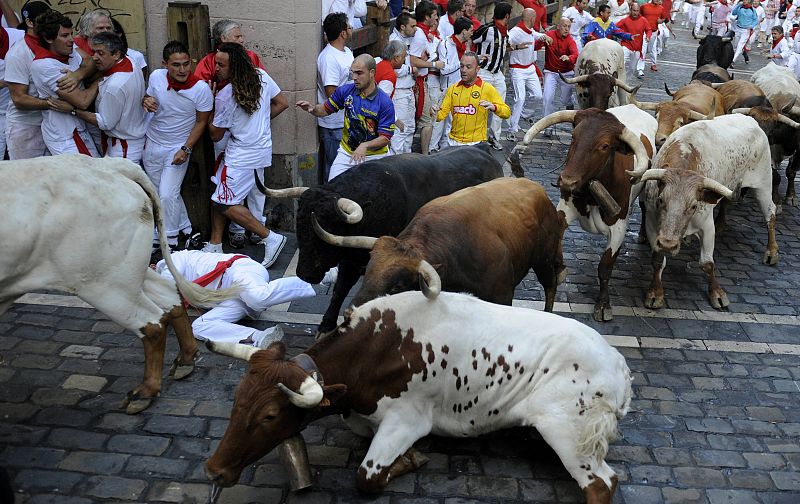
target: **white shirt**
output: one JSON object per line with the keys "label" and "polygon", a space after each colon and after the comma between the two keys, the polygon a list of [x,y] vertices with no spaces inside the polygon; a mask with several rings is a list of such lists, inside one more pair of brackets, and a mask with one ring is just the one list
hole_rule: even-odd
{"label": "white shirt", "polygon": [[[25,33],[24,31],[11,28],[0,28],[5,30],[8,35],[9,51],[16,43],[24,38]],[[5,115],[7,110],[10,99],[10,92],[7,87],[0,88],[0,115]],[[0,59],[0,80],[4,80],[6,71],[6,64],[5,59]]]}
{"label": "white shirt", "polygon": [[167,69],[158,69],[151,73],[146,94],[156,99],[158,107],[149,124],[146,135],[148,140],[165,146],[184,145],[195,125],[197,112],[208,112],[212,110],[214,102],[214,98],[208,85],[205,81],[200,81],[190,88],[182,90],[168,89]]}
{"label": "white shirt", "polygon": [[331,13],[342,12],[347,14],[348,19],[354,29],[362,27],[360,17],[366,16],[367,12],[366,0],[322,0],[321,17],[322,21]]}
{"label": "white shirt", "polygon": [[[376,82],[377,87],[383,91],[389,96],[392,97],[395,89],[394,84],[389,80],[386,79]],[[377,66],[382,60],[382,58],[376,56],[375,60]]]}
{"label": "white shirt", "polygon": [[[408,47],[408,53],[413,56],[423,59],[428,59],[429,41],[427,37],[421,28],[417,27]],[[428,75],[428,68],[419,68],[417,74],[420,78]]]}
{"label": "white shirt", "polygon": [[[12,45],[5,58],[6,67],[5,80],[10,83],[23,84],[28,86],[27,94],[33,96],[38,96],[31,77],[31,66],[34,56],[32,51],[23,38],[22,42]],[[41,125],[42,120],[42,115],[41,110],[20,110],[15,107],[12,100],[9,100],[8,108],[6,118],[8,124],[14,123],[35,126]]]}
{"label": "white shirt", "polygon": [[110,137],[127,140],[141,139],[145,136],[147,127],[145,120],[145,111],[142,105],[142,100],[145,93],[145,85],[142,73],[134,67],[132,72],[116,72],[100,80],[98,93],[95,104],[98,127]]}
{"label": "white shirt", "polygon": [[618,4],[617,0],[610,0],[609,4],[611,8],[610,18],[615,24],[628,15],[630,11],[630,6],[627,0],[623,1],[622,5]]}
{"label": "white shirt", "polygon": [[451,36],[443,41],[439,46],[439,60],[444,61],[446,65],[440,71],[440,87],[443,91],[461,80],[460,71],[460,61],[458,57],[457,47]]}
{"label": "white shirt", "polygon": [[414,78],[412,72],[410,60],[410,51],[411,37],[405,37],[395,28],[391,33],[388,41],[397,40],[405,44],[407,49],[407,53],[405,62],[403,66],[395,71],[397,77],[396,82],[396,89],[411,89],[414,84]]}
{"label": "white shirt", "polygon": [[563,12],[562,16],[571,19],[570,32],[574,39],[582,34],[584,27],[590,23],[594,18],[585,9],[581,14],[574,6],[568,8]]}
{"label": "white shirt", "polygon": [[437,31],[441,40],[445,40],[454,34],[454,28],[453,24],[449,21],[449,15],[446,13],[440,17]]}
{"label": "white shirt", "polygon": [[[53,58],[47,58],[35,59],[31,64],[32,78],[38,97],[44,99],[51,97],[58,97],[57,92],[58,88],[57,81],[63,76],[62,69],[73,71],[79,69],[82,59],[74,48],[67,64]],[[46,144],[66,141],[72,138],[75,130],[84,131],[86,127],[84,122],[78,118],[68,113],[64,113],[51,110],[43,110],[41,127],[44,140]]]}
{"label": "white shirt", "polygon": [[[791,55],[792,51],[789,47],[786,37],[783,37],[779,43],[774,47],[770,47],[770,54],[773,58],[770,60],[777,65],[782,66],[786,66]],[[776,59],[774,56],[780,56]]]}
{"label": "white shirt", "polygon": [[[518,46],[526,43],[530,44],[527,48],[510,51],[509,65],[519,65],[527,67],[535,63],[537,59],[537,53],[534,47],[536,41],[544,37],[544,35],[534,31],[528,33],[519,26],[514,26],[509,32],[509,42],[511,46]],[[512,67],[512,70],[516,68]]]}
{"label": "white shirt", "polygon": [[[318,76],[317,81],[317,99],[320,104],[324,103],[328,98],[324,88],[327,86],[334,86],[338,87],[353,80],[350,77],[350,68],[353,62],[354,58],[351,50],[346,47],[341,51],[329,44],[320,52],[317,61]],[[319,126],[330,129],[341,129],[344,125],[344,114],[342,110],[338,112],[324,117],[317,118]]]}
{"label": "white shirt", "polygon": [[260,107],[249,116],[234,100],[232,91],[233,85],[225,86],[217,95],[217,103],[226,102],[221,108],[215,111],[214,126],[228,129],[231,135],[225,150],[225,162],[230,167],[238,169],[251,169],[271,166],[272,148],[270,110],[272,99],[279,94],[281,90],[271,77],[263,69],[258,69],[261,81]]}
{"label": "white shirt", "polygon": [[134,67],[140,69],[146,68],[148,65],[144,55],[140,52],[132,48],[128,48],[126,55],[131,61]]}

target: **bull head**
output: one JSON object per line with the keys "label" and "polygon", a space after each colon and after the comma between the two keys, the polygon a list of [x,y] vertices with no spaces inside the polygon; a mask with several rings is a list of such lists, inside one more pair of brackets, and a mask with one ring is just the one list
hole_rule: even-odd
{"label": "bull head", "polygon": [[[746,108],[740,108],[732,109],[730,113],[735,114],[737,113],[753,117],[758,120],[762,118],[763,113],[769,114],[769,118],[779,123],[785,124],[795,129],[800,129],[800,123],[797,122],[785,115],[765,108],[766,107],[748,107]],[[792,109],[791,104],[787,108]],[[762,114],[758,114],[760,111]]]}
{"label": "bull head", "polygon": [[600,72],[594,72],[590,74],[581,75],[570,78],[559,74],[560,78],[567,84],[578,85],[585,89],[583,93],[579,93],[579,97],[583,108],[595,107],[605,111],[608,107],[609,101],[616,87],[618,87],[629,93],[633,93],[637,91],[641,85],[634,87],[630,86],[624,81],[618,78],[616,72],[611,75]]}
{"label": "bull head", "polygon": [[329,244],[335,246],[371,250],[378,238],[363,236],[341,236],[330,233],[323,228],[318,221],[315,214],[312,213],[312,224],[315,232],[320,239]]}

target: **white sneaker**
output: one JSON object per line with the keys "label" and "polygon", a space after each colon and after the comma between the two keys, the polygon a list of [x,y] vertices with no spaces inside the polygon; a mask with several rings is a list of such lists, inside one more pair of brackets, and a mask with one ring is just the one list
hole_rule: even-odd
{"label": "white sneaker", "polygon": [[261,241],[265,248],[265,255],[262,264],[265,268],[268,268],[274,264],[287,241],[286,237],[273,231],[271,231],[267,237]]}
{"label": "white sneaker", "polygon": [[213,253],[224,253],[222,244],[221,243],[217,244],[213,244],[209,242],[205,242],[204,246],[201,250],[202,252]]}
{"label": "white sneaker", "polygon": [[283,340],[284,332],[281,324],[277,324],[274,326],[261,331],[256,331],[251,337],[253,340],[253,346],[263,349],[266,349],[271,344],[275,342]]}
{"label": "white sneaker", "polygon": [[642,70],[638,70],[637,73],[637,77],[641,79],[642,78],[644,77],[644,72]]}
{"label": "white sneaker", "polygon": [[338,266],[336,266],[327,271],[324,276],[320,283],[326,285],[331,285],[335,283],[338,277]]}

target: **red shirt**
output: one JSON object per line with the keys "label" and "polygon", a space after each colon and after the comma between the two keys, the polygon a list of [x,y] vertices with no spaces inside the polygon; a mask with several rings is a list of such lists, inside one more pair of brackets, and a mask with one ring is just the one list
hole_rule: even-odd
{"label": "red shirt", "polygon": [[672,7],[673,1],[671,0],[663,0],[662,5],[662,7],[664,11],[665,17],[670,20],[672,19]]}
{"label": "red shirt", "polygon": [[[578,56],[578,51],[577,46],[572,36],[568,34],[566,37],[561,37],[557,29],[554,29],[546,33],[554,41],[548,46],[542,41],[537,41],[535,47],[537,50],[543,47],[545,48],[545,70],[561,73],[572,71]],[[559,58],[564,55],[570,56],[568,61],[563,61]]]}
{"label": "red shirt", "polygon": [[472,22],[473,26],[473,30],[477,30],[481,25],[480,21],[474,16],[469,16],[468,19],[470,19]]}
{"label": "red shirt", "polygon": [[388,80],[392,83],[393,89],[392,93],[389,98],[393,98],[394,88],[396,85],[396,74],[391,64],[388,60],[381,60],[376,66],[375,80],[376,84],[380,83],[381,81]]}
{"label": "red shirt", "polygon": [[[200,60],[197,65],[194,73],[200,80],[216,82],[215,69],[215,59],[216,51],[212,51]],[[266,70],[260,60],[257,54],[247,49],[247,53],[255,67]]]}
{"label": "red shirt", "polygon": [[626,41],[626,40],[621,41],[621,45],[632,51],[637,51],[641,52],[645,37],[649,39],[652,32],[648,20],[641,16],[636,19],[626,16],[617,23],[617,26],[622,30],[632,35],[640,34],[642,36],[635,37],[631,40]]}
{"label": "red shirt", "polygon": [[546,5],[540,5],[538,0],[518,0],[516,1],[525,8],[531,8],[536,12],[536,16],[533,27],[534,31],[542,31],[547,30],[547,9]]}
{"label": "red shirt", "polygon": [[647,3],[640,6],[641,17],[646,18],[652,31],[658,30],[658,19],[667,19],[664,13],[663,5],[656,5],[651,3]]}

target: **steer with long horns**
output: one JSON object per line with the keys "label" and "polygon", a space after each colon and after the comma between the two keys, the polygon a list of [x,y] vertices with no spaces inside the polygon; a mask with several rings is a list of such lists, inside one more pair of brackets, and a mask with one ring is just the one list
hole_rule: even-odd
{"label": "steer with long horns", "polygon": [[[249,367],[236,390],[230,421],[219,445],[204,467],[213,484],[212,496],[219,496],[219,488],[236,485],[243,469],[268,453],[283,441],[299,434],[306,424],[327,415],[340,414],[357,435],[373,438],[357,471],[355,483],[360,490],[371,493],[381,492],[392,480],[421,466],[428,459],[412,445],[427,434],[460,438],[471,437],[516,426],[535,427],[580,486],[588,504],[611,504],[618,477],[605,461],[610,441],[614,440],[619,420],[627,413],[631,398],[631,375],[623,357],[594,330],[574,320],[543,312],[489,303],[464,294],[440,292],[432,285],[424,287],[425,296],[415,291],[377,298],[354,309],[336,332],[321,339],[304,352],[288,360],[283,343],[275,343],[265,350],[224,343],[208,343],[211,350],[249,360]],[[436,285],[435,271],[429,279]]]}
{"label": "steer with long horns", "polygon": [[631,97],[631,103],[644,110],[654,111],[658,122],[658,127],[655,138],[655,144],[657,148],[661,147],[670,135],[680,127],[693,121],[711,119],[718,115],[724,114],[723,101],[722,96],[715,90],[699,81],[693,81],[674,92],[670,92],[665,83],[665,91],[672,97],[672,101],[652,102],[638,102],[634,92]]}
{"label": "steer with long horns", "polygon": [[397,236],[411,220],[419,208],[433,199],[502,176],[501,167],[491,154],[478,147],[457,147],[428,156],[417,154],[404,154],[365,162],[350,169],[326,184],[314,188],[298,187],[279,190],[263,189],[269,197],[298,198],[296,229],[299,252],[297,276],[310,283],[319,283],[327,270],[338,265],[339,269],[331,300],[319,327],[318,336],[334,329],[344,300],[360,277],[369,260],[369,251],[349,246],[331,245],[320,238],[315,231],[318,226],[341,236]]}
{"label": "steer with long horns", "polygon": [[511,305],[515,288],[532,267],[545,291],[545,311],[552,311],[557,287],[566,275],[562,253],[561,232],[562,226],[558,213],[541,185],[527,179],[503,177],[435,199],[421,208],[406,228],[397,237],[335,236],[318,227],[317,234],[330,244],[344,247],[363,248],[371,251],[362,286],[353,301],[355,307],[379,296],[416,289],[418,275],[433,264],[441,277],[442,287],[446,291],[471,293],[486,301]]}
{"label": "steer with long horns", "polygon": [[775,239],[776,208],[771,197],[771,168],[769,144],[766,136],[753,118],[739,114],[723,115],[711,121],[698,121],[681,128],[670,137],[652,161],[652,169],[628,173],[636,180],[647,183],[642,196],[647,210],[646,228],[647,236],[653,251],[652,262],[655,271],[643,304],[650,309],[664,306],[664,294],[661,279],[666,262],[666,254],[675,255],[679,252],[682,237],[698,234],[701,243],[700,264],[708,279],[708,297],[713,308],[725,308],[730,302],[717,280],[713,254],[716,234],[712,208],[723,198],[730,199],[738,197],[742,188],[750,188],[760,207],[768,232],[768,244],[762,260],[771,266],[778,263],[778,246]]}
{"label": "steer with long horns", "polygon": [[624,80],[626,74],[624,62],[624,53],[622,47],[618,42],[608,39],[598,39],[586,44],[577,59],[575,66],[575,77],[570,78],[561,76],[562,80],[569,84],[574,84],[579,105],[583,110],[594,107],[606,111],[608,108],[628,104],[628,93],[634,93],[641,85],[634,87],[627,84]]}
{"label": "steer with long horns", "polygon": [[525,136],[523,144],[528,145],[539,132],[555,124],[567,122],[573,125],[573,136],[563,170],[558,178],[561,196],[556,210],[564,215],[564,229],[577,218],[585,231],[605,235],[608,241],[598,267],[600,292],[592,315],[596,321],[607,321],[613,318],[608,289],[609,280],[626,233],[631,206],[641,190],[641,184],[632,184],[626,172],[635,168],[636,172],[645,171],[652,155],[657,123],[652,116],[631,104],[603,111],[596,109],[557,112],[542,119],[532,126]]}

